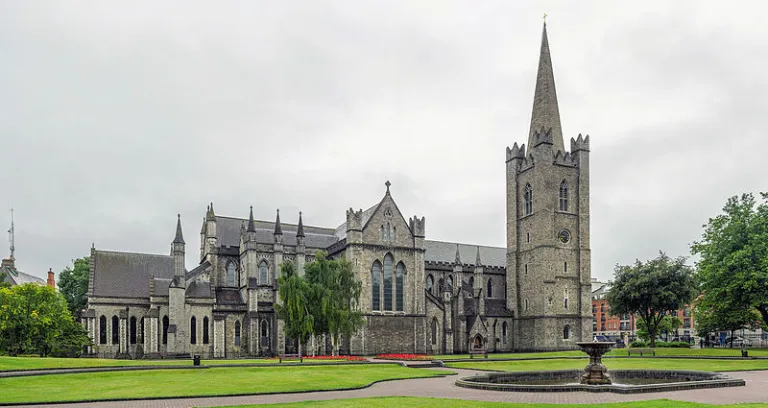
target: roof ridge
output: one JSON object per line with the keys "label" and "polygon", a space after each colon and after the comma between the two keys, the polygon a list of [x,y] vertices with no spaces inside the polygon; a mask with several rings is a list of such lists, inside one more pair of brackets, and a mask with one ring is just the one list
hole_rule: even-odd
{"label": "roof ridge", "polygon": [[460,245],[464,245],[472,247],[492,248],[495,249],[506,249],[506,247],[500,247],[485,245],[469,244],[453,241],[446,241],[430,239],[425,239],[425,242],[432,242],[450,244],[456,245],[456,244]]}
{"label": "roof ridge", "polygon": [[146,255],[162,257],[168,258],[172,258],[172,256],[163,254],[147,253],[141,252],[123,251],[109,250],[95,249],[96,252],[105,253],[123,254],[134,255]]}

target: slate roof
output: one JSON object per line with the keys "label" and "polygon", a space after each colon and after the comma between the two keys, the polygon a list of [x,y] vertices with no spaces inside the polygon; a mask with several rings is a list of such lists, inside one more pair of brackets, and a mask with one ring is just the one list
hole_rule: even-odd
{"label": "slate roof", "polygon": [[485,299],[486,311],[486,315],[499,317],[504,316],[511,316],[511,312],[506,309],[506,299]]}
{"label": "slate roof", "polygon": [[45,284],[46,282],[42,279],[35,276],[24,273],[18,270],[17,268],[9,266],[2,266],[0,269],[0,275],[6,275],[5,282],[9,282],[13,285],[18,285],[26,283],[38,283]]}
{"label": "slate roof", "polygon": [[[457,243],[445,242],[439,241],[425,240],[424,243],[426,251],[425,256],[425,261],[430,262],[438,262],[455,263],[456,247]],[[480,251],[481,263],[485,266],[499,267],[506,268],[506,248],[482,246],[480,246]],[[469,265],[474,265],[476,259],[477,245],[459,244],[459,250],[462,263]]]}
{"label": "slate roof", "polygon": [[[94,259],[93,295],[99,297],[125,297],[144,298],[149,297],[149,281],[151,277],[171,279],[173,275],[173,258],[169,255],[162,255],[94,250]],[[156,281],[156,292],[163,285]]]}
{"label": "slate roof", "polygon": [[192,270],[187,272],[185,278],[188,280],[194,279],[196,277],[202,274],[206,271],[207,268],[211,266],[210,262],[206,259],[206,260]]}
{"label": "slate roof", "polygon": [[230,288],[216,288],[216,302],[221,305],[240,305],[244,304],[243,300],[240,293],[238,289]]}
{"label": "slate roof", "polygon": [[166,278],[153,278],[154,286],[154,296],[169,296],[169,287],[172,279]]}
{"label": "slate roof", "polygon": [[189,283],[186,289],[186,297],[193,298],[211,298],[212,296],[209,283],[200,281],[194,281]]}
{"label": "slate roof", "polygon": [[[218,244],[220,246],[239,247],[240,241],[241,225],[248,226],[248,220],[237,218],[221,216],[216,216],[216,225]],[[307,248],[325,249],[340,239],[334,235],[334,230],[330,228],[315,227],[303,225],[305,237],[304,243]],[[255,220],[254,224],[256,231],[256,242],[270,244],[274,242],[275,223],[273,222]],[[295,246],[297,242],[296,235],[298,226],[294,224],[288,224],[281,222],[284,245]]]}

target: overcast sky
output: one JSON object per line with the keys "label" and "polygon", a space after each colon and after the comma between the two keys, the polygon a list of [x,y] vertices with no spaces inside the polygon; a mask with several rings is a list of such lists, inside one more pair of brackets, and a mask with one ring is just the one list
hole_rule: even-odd
{"label": "overcast sky", "polygon": [[92,241],[100,249],[168,254],[178,212],[181,216],[187,245],[187,269],[196,266],[202,217],[210,200],[218,214],[245,217],[251,204],[256,218],[272,220],[278,207],[284,222],[295,222],[301,210],[306,224],[333,228],[345,221],[346,208],[365,209],[381,199],[389,178],[393,197],[406,216],[425,216],[427,239],[504,247],[505,243],[505,147],[527,142],[543,15],[548,12],[548,30],[565,139],[589,133],[591,144],[591,219],[592,277],[609,280],[615,264],[655,257],[660,249],[673,256],[689,254],[689,244],[701,236],[702,224],[719,212],[729,195],[767,190],[766,147],[768,120],[768,27],[764,2],[681,1],[629,2],[603,1],[247,1],[201,2],[135,1],[122,3],[97,1],[8,1],[0,2],[0,218],[2,232],[10,225],[10,207],[16,211],[16,259],[21,270],[43,278],[49,267],[58,273],[75,258],[88,255]]}

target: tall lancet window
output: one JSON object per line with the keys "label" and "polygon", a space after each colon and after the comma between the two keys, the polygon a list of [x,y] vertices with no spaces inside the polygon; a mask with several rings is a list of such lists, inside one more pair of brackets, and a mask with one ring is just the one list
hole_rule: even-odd
{"label": "tall lancet window", "polygon": [[229,262],[227,265],[226,269],[227,279],[227,286],[234,287],[235,285],[235,266],[233,262]]}
{"label": "tall lancet window", "polygon": [[268,284],[268,266],[266,261],[262,260],[260,264],[259,265],[259,282],[257,282],[261,285],[265,285]]}
{"label": "tall lancet window", "polygon": [[528,215],[532,214],[532,188],[530,184],[526,184],[524,191],[524,215]]}
{"label": "tall lancet window", "polygon": [[559,210],[566,212],[568,211],[568,184],[566,180],[563,180],[560,185],[559,192]]}
{"label": "tall lancet window", "polygon": [[387,254],[384,258],[384,265],[383,282],[384,286],[383,290],[384,294],[384,310],[389,311],[393,310],[392,306],[393,282],[393,258],[391,254]]}
{"label": "tall lancet window", "polygon": [[396,311],[404,311],[404,275],[405,267],[403,263],[399,262],[396,269]]}
{"label": "tall lancet window", "polygon": [[381,310],[380,299],[381,294],[380,291],[381,269],[381,265],[378,260],[373,263],[371,271],[372,277],[372,310],[377,311]]}

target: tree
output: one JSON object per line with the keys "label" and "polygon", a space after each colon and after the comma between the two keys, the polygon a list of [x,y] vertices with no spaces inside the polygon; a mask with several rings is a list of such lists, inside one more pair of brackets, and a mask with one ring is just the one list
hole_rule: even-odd
{"label": "tree", "polygon": [[278,317],[284,321],[284,326],[285,334],[290,338],[298,340],[299,354],[301,354],[301,345],[306,343],[314,331],[314,317],[310,307],[311,288],[308,282],[297,274],[291,262],[285,261],[281,266],[281,274],[278,278],[278,292],[282,303],[274,305]]}
{"label": "tree", "polygon": [[313,262],[305,265],[305,277],[310,286],[310,297],[311,309],[314,316],[314,333],[330,335],[332,342],[332,354],[335,355],[342,336],[349,338],[363,326],[364,320],[362,313],[357,307],[362,289],[362,283],[356,279],[350,263],[343,257],[339,260],[329,260],[324,252],[318,251]]}
{"label": "tree", "polygon": [[90,261],[89,257],[83,257],[73,261],[73,269],[68,266],[59,274],[59,279],[58,284],[60,291],[65,298],[67,302],[69,310],[73,317],[78,318],[80,311],[84,309],[87,303],[87,294],[90,271]]}
{"label": "tree", "polygon": [[660,334],[659,325],[664,317],[691,302],[696,294],[696,286],[691,268],[685,265],[685,258],[681,257],[672,259],[661,251],[659,257],[644,263],[638,260],[632,265],[617,265],[614,274],[615,281],[611,282],[611,289],[608,295],[608,299],[612,312],[618,315],[631,313],[638,317],[646,328],[650,339],[651,347],[655,347],[656,337]]}
{"label": "tree", "polygon": [[84,346],[89,345],[90,341],[82,329],[78,330],[77,326],[68,310],[66,300],[53,288],[35,283],[28,283],[8,288],[0,288],[0,349],[11,355],[16,355],[28,353],[36,353],[46,357],[57,345],[70,350],[73,347],[78,350]]}
{"label": "tree", "polygon": [[715,332],[725,331],[729,331],[732,338],[734,331],[744,328],[759,328],[760,316],[756,309],[743,305],[733,305],[732,303],[719,301],[710,296],[706,296],[702,295],[695,306],[696,316],[696,327],[698,335],[703,337]]}
{"label": "tree", "polygon": [[759,313],[764,323],[768,323],[768,193],[761,193],[763,203],[757,205],[753,194],[743,194],[740,199],[736,196],[729,198],[723,208],[723,213],[711,218],[704,228],[703,239],[692,244],[692,254],[701,256],[697,265],[697,278],[700,283],[704,300],[713,313],[724,312],[726,316],[712,317],[717,321],[731,321],[734,313],[743,317],[739,309],[752,308]]}
{"label": "tree", "polygon": [[0,274],[0,288],[8,288],[12,286],[10,282],[6,281],[7,278],[5,273],[1,273],[3,274]]}

